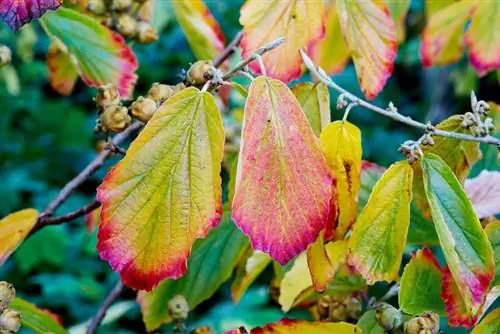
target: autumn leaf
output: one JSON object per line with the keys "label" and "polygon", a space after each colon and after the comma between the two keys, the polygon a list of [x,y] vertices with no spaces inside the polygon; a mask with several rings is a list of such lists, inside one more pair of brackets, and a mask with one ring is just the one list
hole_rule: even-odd
{"label": "autumn leaf", "polygon": [[37,210],[33,209],[25,209],[11,214],[5,217],[0,220],[0,265],[2,265],[28,235],[37,222],[38,216],[39,214]]}
{"label": "autumn leaf", "polygon": [[54,12],[48,12],[40,21],[43,27],[50,37],[54,39],[66,47],[68,53],[77,60],[77,70],[82,79],[87,85],[95,87],[105,84],[112,83],[117,86],[122,98],[126,99],[132,96],[137,77],[135,72],[138,67],[138,63],[135,55],[119,34],[102,25],[98,21],[91,17],[67,8],[62,8]]}
{"label": "autumn leaf", "polygon": [[224,48],[225,38],[218,24],[203,1],[199,0],[185,0],[183,1],[172,1],[171,3],[178,21],[184,32],[191,48],[197,59],[201,60],[212,59],[220,53]]}
{"label": "autumn leaf", "polygon": [[68,333],[58,321],[58,315],[56,315],[47,310],[42,309],[31,303],[20,298],[15,298],[9,307],[14,310],[21,313],[21,322],[23,327],[31,330],[36,333],[44,333],[63,334]]}
{"label": "autumn leaf", "polygon": [[316,241],[308,246],[306,253],[307,255],[307,261],[313,284],[314,289],[318,292],[323,292],[326,288],[328,284],[334,276],[336,268],[334,268],[329,258],[325,247],[324,240],[324,232],[321,232],[320,235]]}
{"label": "autumn leaf", "polygon": [[500,171],[491,171],[483,170],[478,176],[472,179],[467,179],[464,185],[464,189],[472,204],[476,213],[480,219],[490,216],[496,215],[500,213]]}
{"label": "autumn leaf", "polygon": [[78,78],[78,74],[77,69],[71,58],[70,54],[69,54],[55,43],[50,45],[47,60],[47,64],[49,71],[49,82],[54,90],[62,95],[67,96],[71,94]]}
{"label": "autumn leaf", "polygon": [[0,2],[0,18],[15,31],[25,24],[30,22],[34,19],[41,17],[47,10],[55,10],[62,4],[62,0],[4,0]]}
{"label": "autumn leaf", "polygon": [[469,308],[462,296],[459,288],[450,271],[449,267],[447,265],[443,271],[443,279],[441,297],[445,304],[446,312],[448,316],[448,325],[455,327],[462,326],[468,329],[470,329],[474,324],[476,317],[475,315],[471,315]]}
{"label": "autumn leaf", "polygon": [[433,17],[432,16],[432,15],[445,7],[457,1],[455,0],[438,0],[440,1],[432,0],[426,0],[425,3],[425,10],[427,18]]}
{"label": "autumn leaf", "polygon": [[254,249],[263,251],[282,264],[286,263],[317,239],[320,232],[326,225],[330,216],[332,178],[318,143],[304,113],[289,88],[280,81],[260,76],[252,82],[245,107],[241,149],[239,157],[235,193],[232,205],[232,216],[237,226],[249,237]]}
{"label": "autumn leaf", "polygon": [[411,0],[399,0],[395,1],[386,1],[387,5],[396,27],[396,34],[398,43],[404,42],[406,35],[406,18],[408,11],[410,7]]}
{"label": "autumn leaf", "polygon": [[261,328],[256,328],[252,329],[250,334],[299,334],[303,333],[320,334],[328,334],[332,333],[341,334],[361,334],[361,330],[355,325],[343,322],[332,323],[324,322],[309,322],[302,320],[293,320],[285,318],[274,324],[269,324]]}
{"label": "autumn leaf", "polygon": [[357,221],[349,241],[349,263],[357,269],[370,285],[383,280],[391,282],[396,279],[402,259],[403,252],[406,241],[410,219],[411,186],[413,174],[411,166],[404,160],[391,166],[382,176],[375,186],[366,205]]}
{"label": "autumn leaf", "polygon": [[[247,58],[258,48],[278,38],[285,37],[285,42],[278,48],[263,56],[263,60],[267,73],[270,77],[282,80],[286,83],[300,76],[302,63],[298,51],[300,49],[306,48],[309,44],[322,37],[324,32],[323,17],[323,6],[322,1],[311,1],[301,0],[287,1],[273,0],[269,1],[253,0],[247,0],[241,9],[240,24],[244,26],[241,44],[243,58]],[[258,62],[252,62],[249,67],[256,73],[261,73]]]}
{"label": "autumn leaf", "polygon": [[331,122],[330,115],[330,97],[328,87],[322,83],[316,83],[304,82],[296,85],[292,87],[292,91],[306,115],[315,135],[319,137],[322,130]]}
{"label": "autumn leaf", "polygon": [[209,230],[218,225],[221,214],[221,181],[220,174],[224,140],[223,125],[214,97],[210,94],[191,87],[180,92],[163,104],[129,148],[125,157],[108,174],[98,189],[98,199],[102,205],[97,247],[102,258],[108,261],[115,271],[119,272],[124,283],[132,288],[151,291],[164,278],[179,279],[186,271],[186,261],[195,238],[204,238]]}
{"label": "autumn leaf", "polygon": [[334,232],[334,239],[342,239],[353,224],[356,218],[358,211],[358,195],[361,183],[360,179],[362,150],[361,141],[361,131],[354,125],[346,121],[336,121],[326,127],[322,132],[320,138],[321,147],[331,171],[332,176],[336,178],[336,188],[338,208],[339,212],[337,225]]}
{"label": "autumn leaf", "polygon": [[499,333],[500,331],[500,308],[495,309],[491,312],[473,329],[471,333],[474,334],[490,334]]}
{"label": "autumn leaf", "polygon": [[85,225],[88,233],[90,234],[94,232],[94,231],[98,226],[100,222],[101,216],[101,207],[100,207],[96,209],[85,215]]}
{"label": "autumn leaf", "polygon": [[492,286],[500,285],[500,220],[497,220],[488,224],[485,229],[488,239],[492,247],[494,256],[495,270],[495,277],[492,283]]}
{"label": "autumn leaf", "polygon": [[[432,216],[444,255],[453,279],[456,283],[456,289],[463,300],[465,310],[468,315],[474,317],[477,313],[487,293],[488,288],[494,274],[493,252],[490,245],[470,202],[456,177],[443,159],[433,153],[429,153],[424,155],[421,161],[425,189]],[[452,280],[446,277],[444,285]],[[456,297],[455,292],[448,294]],[[454,291],[451,287],[445,288]]]}
{"label": "autumn leaf", "polygon": [[353,59],[361,89],[365,96],[370,99],[374,98],[383,88],[387,80],[392,73],[397,51],[396,30],[388,8],[384,1],[378,0],[358,1],[338,0],[337,4],[342,30]]}

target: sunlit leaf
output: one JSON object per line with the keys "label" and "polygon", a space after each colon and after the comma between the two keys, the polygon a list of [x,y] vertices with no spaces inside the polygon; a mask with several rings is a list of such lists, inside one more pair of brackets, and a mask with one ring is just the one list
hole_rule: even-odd
{"label": "sunlit leaf", "polygon": [[472,330],[472,334],[492,334],[499,333],[500,331],[500,308],[496,308],[498,309],[494,310],[490,313]]}
{"label": "sunlit leaf", "polygon": [[428,248],[424,247],[422,250],[418,250],[413,256],[411,261],[406,265],[400,282],[399,299],[399,306],[404,312],[415,315],[428,311],[436,312],[440,315],[445,316],[445,307],[441,297],[442,273],[441,269],[434,256]]}
{"label": "sunlit leaf", "polygon": [[300,334],[304,333],[317,334],[328,334],[332,333],[341,334],[361,334],[361,330],[355,325],[343,322],[332,323],[322,322],[309,322],[302,320],[292,320],[285,318],[276,323],[267,325],[262,328],[256,328],[252,329],[251,334]]}
{"label": "sunlit leaf", "polygon": [[114,270],[119,272],[124,283],[132,288],[150,290],[165,278],[179,278],[186,272],[186,261],[195,239],[204,237],[208,231],[219,223],[221,212],[221,181],[220,174],[224,140],[223,125],[214,97],[210,94],[191,87],[180,92],[163,104],[129,148],[125,157],[108,174],[98,189],[98,200],[102,203],[101,220],[98,236],[99,241],[97,247],[102,258],[110,263]]}
{"label": "sunlit leaf", "polygon": [[61,325],[58,321],[56,315],[47,310],[41,309],[34,305],[20,298],[15,298],[9,307],[21,313],[21,323],[24,328],[28,328],[36,333],[48,333],[61,334],[68,333]]}
{"label": "sunlit leaf", "polygon": [[493,253],[491,247],[469,200],[459,182],[444,160],[434,154],[430,153],[424,155],[421,162],[427,199],[430,206],[432,216],[444,255],[460,295],[464,302],[466,313],[474,318],[485,297],[494,273]]}
{"label": "sunlit leaf", "polygon": [[186,0],[182,1],[172,1],[171,3],[178,21],[184,32],[191,48],[197,59],[201,60],[212,59],[220,53],[224,48],[225,38],[217,22],[214,18],[205,4],[202,0]]}
{"label": "sunlit leaf", "polygon": [[11,214],[5,217],[0,220],[0,265],[2,265],[10,255],[23,241],[37,222],[39,212],[34,209],[25,209]]}
{"label": "sunlit leaf", "polygon": [[14,30],[18,30],[22,26],[27,23],[42,16],[47,10],[55,10],[62,4],[62,0],[3,0],[0,4],[0,18]]}
{"label": "sunlit leaf", "polygon": [[254,249],[264,251],[283,265],[316,240],[321,230],[325,227],[330,215],[332,178],[318,142],[299,104],[288,87],[280,81],[260,76],[252,82],[245,107],[241,149],[239,157],[235,196],[232,205],[232,216],[237,226],[249,236]]}
{"label": "sunlit leaf", "polygon": [[334,232],[334,239],[342,239],[353,224],[356,218],[358,211],[358,195],[361,184],[360,176],[362,151],[361,140],[361,132],[356,126],[346,121],[336,121],[325,128],[322,132],[320,138],[321,147],[331,170],[333,176],[336,180],[337,200],[339,213],[337,225]]}
{"label": "sunlit leaf", "polygon": [[386,1],[389,10],[395,24],[396,28],[397,41],[400,43],[404,42],[406,35],[406,18],[408,11],[410,7],[411,0],[394,0],[392,1]]}
{"label": "sunlit leaf", "polygon": [[308,82],[295,85],[292,89],[293,94],[294,94],[306,115],[315,135],[319,137],[322,130],[331,122],[330,117],[330,95],[327,86],[321,83],[313,83]]}
{"label": "sunlit leaf", "polygon": [[485,231],[493,250],[495,267],[495,277],[492,283],[493,286],[500,285],[500,220],[496,220],[486,226]]}
{"label": "sunlit leaf", "polygon": [[248,288],[269,264],[272,260],[267,254],[259,251],[254,251],[246,260],[246,261],[239,266],[236,272],[236,275],[233,283],[231,286],[231,294],[234,302],[238,303]]}
{"label": "sunlit leaf", "polygon": [[340,24],[338,12],[334,0],[329,0],[326,8],[325,9],[325,34],[323,38],[312,45],[311,50],[311,57],[316,65],[324,70],[329,75],[340,72],[344,69],[349,59],[349,50],[345,42]]}
{"label": "sunlit leaf", "polygon": [[138,63],[135,55],[119,34],[102,25],[98,21],[91,17],[67,8],[62,8],[54,12],[48,12],[41,20],[42,25],[49,35],[65,46],[67,50],[78,62],[78,72],[83,80],[87,85],[96,87],[103,84],[114,83],[118,88],[122,98],[131,98],[137,78],[135,72],[138,67]]}
{"label": "sunlit leaf", "polygon": [[405,160],[392,165],[382,176],[375,186],[366,205],[357,221],[349,242],[349,263],[355,267],[370,284],[383,280],[391,282],[397,278],[406,241],[410,218],[411,185],[413,174],[412,168]]}
{"label": "sunlit leaf", "polygon": [[[250,0],[245,2],[241,10],[240,24],[244,26],[244,33],[241,45],[243,58],[247,58],[258,48],[278,38],[285,37],[285,42],[280,47],[264,55],[263,60],[269,76],[287,82],[300,76],[302,63],[298,51],[322,36],[324,32],[323,17],[323,6],[322,1],[308,1],[304,0],[286,1],[274,0],[268,1]],[[250,66],[254,72],[261,73],[258,62],[253,62]]]}
{"label": "sunlit leaf", "polygon": [[496,215],[500,213],[500,171],[488,171],[484,170],[476,177],[472,179],[468,179],[465,181],[464,188],[473,206],[475,211],[479,218],[483,218]]}
{"label": "sunlit leaf", "polygon": [[71,56],[55,43],[53,43],[49,48],[47,59],[47,64],[49,71],[49,82],[54,90],[59,93],[66,96],[71,94],[78,78],[78,74],[76,66],[71,60]]}
{"label": "sunlit leaf", "polygon": [[387,6],[384,1],[380,0],[354,1],[344,0],[338,0],[337,4],[342,30],[353,59],[361,89],[367,98],[374,98],[383,88],[387,80],[392,73],[397,51],[396,31],[394,23],[391,17]]}
{"label": "sunlit leaf", "polygon": [[332,279],[335,273],[336,268],[334,268],[329,258],[325,247],[324,240],[324,234],[322,231],[320,235],[316,241],[308,246],[306,253],[307,255],[307,261],[314,289],[319,292],[323,292],[326,288],[328,284]]}
{"label": "sunlit leaf", "polygon": [[166,306],[169,300],[176,295],[183,295],[186,299],[190,308],[193,309],[203,301],[211,297],[230,276],[234,268],[238,263],[249,245],[248,240],[234,225],[230,219],[229,213],[224,213],[223,220],[220,225],[212,230],[205,239],[200,239],[195,242],[191,255],[188,260],[188,269],[185,275],[179,280],[167,279],[151,292],[140,291],[137,298],[142,310],[144,322],[148,331],[152,331],[160,327],[161,323],[167,323],[173,321]]}

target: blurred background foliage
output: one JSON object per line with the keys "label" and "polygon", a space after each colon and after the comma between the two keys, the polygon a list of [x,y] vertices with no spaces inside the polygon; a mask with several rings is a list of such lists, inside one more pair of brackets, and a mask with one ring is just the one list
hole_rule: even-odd
{"label": "blurred background foliage", "polygon": [[[96,89],[87,87],[80,81],[71,97],[63,97],[54,92],[49,84],[46,61],[49,39],[38,23],[34,22],[15,34],[5,25],[0,25],[0,44],[6,44],[14,51],[13,64],[0,70],[0,179],[3,187],[0,193],[0,217],[29,206],[42,210],[48,202],[55,197],[60,188],[86,166],[96,153],[97,143],[101,138],[93,134],[96,111],[92,99]],[[95,249],[96,233],[88,234],[82,218],[73,223],[47,228],[28,239],[0,269],[0,279],[14,283],[20,296],[61,316],[65,326],[77,332],[83,329],[82,324],[94,315],[100,304],[117,280],[117,275],[112,272],[106,263],[100,260]],[[469,92],[474,89],[478,97],[487,101],[500,102],[499,83],[495,72],[479,79],[465,57],[455,65],[442,68],[423,69],[419,58],[420,34],[425,24],[423,1],[413,1],[406,21],[407,39],[400,45],[393,75],[375,103],[386,106],[391,100],[402,113],[416,119],[436,123],[453,114],[469,112]],[[181,72],[195,59],[167,1],[157,1],[158,6],[155,12],[155,26],[160,32],[160,40],[152,45],[132,45],[140,61],[139,78],[135,91],[136,95],[145,94],[153,82],[177,83]],[[269,268],[247,293],[239,305],[233,306],[227,282],[218,293],[190,314],[188,328],[203,324],[211,325],[216,332],[242,325],[255,326],[278,320],[283,316],[279,306],[272,302],[268,293],[268,285],[273,271]],[[397,151],[399,144],[406,140],[418,138],[419,132],[368,111],[355,108],[348,118],[362,130],[363,158],[385,166],[403,157]],[[143,332],[144,328],[134,294],[129,290],[112,309],[101,332]],[[244,1],[206,1],[229,41],[239,30],[239,10]],[[80,188],[57,212],[62,213],[76,209],[90,202],[95,196],[95,190],[108,168],[103,168]],[[353,93],[361,95],[354,68],[351,64],[333,78],[342,86]],[[332,94],[332,119],[340,119],[343,113],[335,109],[337,94]],[[241,108],[243,100],[234,93],[229,107]],[[481,163],[472,171],[475,176],[482,168],[497,169],[493,163]],[[375,286],[371,291],[376,296],[386,290],[386,286]],[[306,311],[293,311],[291,316],[310,317]],[[162,332],[170,332],[171,327],[164,326]],[[445,332],[462,332],[446,328]],[[117,161],[112,159],[107,166]]]}

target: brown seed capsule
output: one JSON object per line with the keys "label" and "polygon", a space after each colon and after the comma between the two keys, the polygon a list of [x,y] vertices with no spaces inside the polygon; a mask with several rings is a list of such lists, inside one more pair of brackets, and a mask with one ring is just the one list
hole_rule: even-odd
{"label": "brown seed capsule", "polygon": [[428,312],[423,314],[418,317],[413,318],[409,320],[404,323],[404,334],[435,334],[439,333],[439,316],[432,312]]}
{"label": "brown seed capsule", "polygon": [[187,302],[184,296],[180,295],[175,295],[168,303],[168,311],[170,315],[175,320],[183,320],[187,319],[189,311],[189,307]]}
{"label": "brown seed capsule", "polygon": [[402,327],[403,323],[403,317],[400,311],[388,304],[383,303],[379,306],[376,311],[376,318],[377,322],[384,330],[388,331],[392,331]]}
{"label": "brown seed capsule", "polygon": [[118,91],[115,85],[111,84],[106,84],[108,85],[103,85],[98,88],[97,94],[95,98],[96,106],[101,110],[107,107],[121,104],[120,103],[120,96]]}
{"label": "brown seed capsule", "polygon": [[10,283],[1,280],[0,285],[0,312],[4,310],[12,301],[15,297],[15,290],[14,286]]}
{"label": "brown seed capsule", "polygon": [[137,34],[136,38],[139,43],[144,44],[149,44],[154,42],[158,40],[158,35],[156,31],[151,25],[151,24],[147,22],[142,21],[137,24]]}
{"label": "brown seed capsule", "polygon": [[169,85],[154,83],[146,96],[156,102],[159,106],[160,105],[174,94],[174,87]]}
{"label": "brown seed capsule", "polygon": [[94,14],[97,15],[101,16],[107,13],[107,8],[105,3],[104,0],[88,0],[87,9]]}
{"label": "brown seed capsule", "polygon": [[176,84],[173,88],[173,95],[174,95],[181,91],[185,89],[186,87],[184,83],[180,83]]}
{"label": "brown seed capsule", "polygon": [[157,110],[157,106],[156,102],[149,98],[145,98],[141,96],[139,96],[136,101],[134,101],[130,107],[132,115],[142,122],[147,123],[152,117]]}
{"label": "brown seed capsule", "polygon": [[112,9],[119,12],[123,12],[128,10],[132,5],[133,4],[133,0],[112,0],[112,6],[111,4]]}
{"label": "brown seed capsule", "polygon": [[187,73],[187,77],[186,79],[189,84],[194,85],[201,85],[205,84],[208,80],[212,78],[216,70],[213,66],[212,60],[201,60],[194,63],[190,68]]}
{"label": "brown seed capsule", "polygon": [[0,314],[0,330],[3,330],[11,333],[15,333],[20,329],[21,325],[21,314],[18,312],[11,309],[7,308]]}
{"label": "brown seed capsule", "polygon": [[8,64],[12,61],[12,53],[10,49],[10,48],[5,45],[0,45],[0,67],[4,66]]}
{"label": "brown seed capsule", "polygon": [[348,318],[356,320],[360,318],[361,314],[362,308],[361,302],[359,298],[350,295],[345,299],[343,303],[344,303],[346,309],[346,313],[348,317]]}
{"label": "brown seed capsule", "polygon": [[206,326],[201,326],[196,328],[191,331],[191,334],[212,334],[213,332],[210,327],[205,325]]}
{"label": "brown seed capsule", "polygon": [[128,108],[118,105],[116,106],[110,106],[104,109],[104,111],[100,114],[99,119],[100,125],[104,131],[109,132],[113,132],[117,133],[122,132],[131,124],[132,120],[131,116],[128,113]]}
{"label": "brown seed capsule", "polygon": [[126,14],[122,14],[118,19],[118,21],[117,28],[120,33],[121,34],[126,37],[131,38],[135,37],[137,33],[137,21],[132,17]]}
{"label": "brown seed capsule", "polygon": [[336,302],[331,305],[330,309],[330,313],[328,319],[328,320],[334,322],[345,321],[349,318],[348,317],[345,305],[340,302]]}

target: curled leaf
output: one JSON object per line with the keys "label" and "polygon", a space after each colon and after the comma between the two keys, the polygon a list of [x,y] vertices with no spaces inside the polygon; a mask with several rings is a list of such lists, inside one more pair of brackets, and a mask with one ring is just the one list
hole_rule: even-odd
{"label": "curled leaf", "polygon": [[321,232],[320,235],[316,241],[308,246],[306,254],[307,254],[307,261],[313,284],[314,289],[319,292],[323,292],[326,288],[328,284],[332,279],[335,273],[335,269],[332,264],[327,254],[324,242],[323,232]]}
{"label": "curled leaf", "polygon": [[22,242],[28,235],[37,222],[38,216],[39,214],[37,210],[33,209],[25,209],[11,214],[5,217],[0,220],[0,266],[4,263],[10,255]]}

